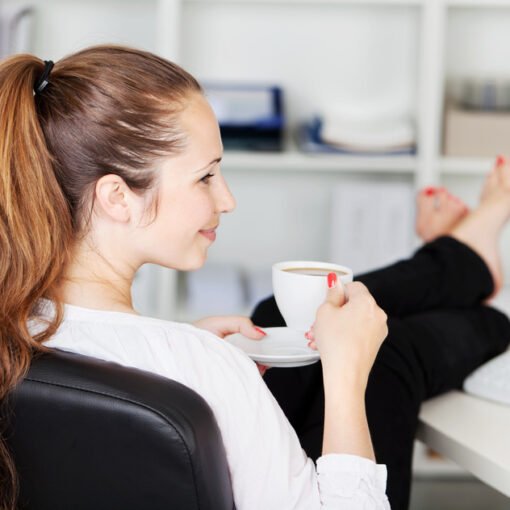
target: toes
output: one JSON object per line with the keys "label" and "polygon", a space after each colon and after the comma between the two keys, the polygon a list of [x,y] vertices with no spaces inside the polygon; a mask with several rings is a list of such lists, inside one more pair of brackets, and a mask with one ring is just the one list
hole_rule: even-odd
{"label": "toes", "polygon": [[456,215],[462,215],[468,213],[469,209],[465,203],[458,197],[448,192],[448,196],[446,202],[446,206]]}
{"label": "toes", "polygon": [[495,173],[500,185],[503,185],[506,189],[510,189],[510,162],[503,156],[498,156],[495,167],[496,171]]}
{"label": "toes", "polygon": [[487,174],[484,181],[482,188],[480,197],[482,201],[486,199],[494,189],[495,189],[499,186],[501,170],[500,167],[504,164],[505,160],[503,156],[498,156],[495,161],[491,169]]}
{"label": "toes", "polygon": [[485,179],[481,192],[480,198],[481,202],[490,199],[490,197],[503,193],[505,196],[510,190],[510,162],[505,156],[498,156],[492,168],[488,173]]}
{"label": "toes", "polygon": [[444,187],[439,187],[435,188],[426,188],[419,193],[417,197],[417,214],[415,226],[418,236],[426,242],[446,233],[468,213],[469,209],[461,199],[452,194]]}
{"label": "toes", "polygon": [[429,187],[421,190],[417,195],[416,200],[417,204],[415,222],[415,230],[417,234],[423,241],[427,242],[433,238],[435,231],[434,225],[436,221],[435,219],[437,215],[436,205],[438,192],[438,188],[433,187]]}
{"label": "toes", "polygon": [[430,207],[433,213],[437,213],[442,212],[446,209],[450,200],[450,196],[448,191],[443,187],[435,188],[435,192],[427,197],[429,203],[429,207]]}
{"label": "toes", "polygon": [[445,206],[449,204],[451,195],[450,194],[446,188],[442,187],[440,187],[437,192],[436,195],[436,209],[438,209]]}
{"label": "toes", "polygon": [[428,213],[433,211],[435,207],[434,206],[435,201],[438,188],[433,187],[429,187],[423,189],[418,193],[417,200],[418,213]]}
{"label": "toes", "polygon": [[468,208],[462,200],[449,192],[445,187],[430,187],[424,189],[418,194],[417,201],[418,211],[426,214],[433,212],[451,211],[457,214],[463,213],[468,211]]}

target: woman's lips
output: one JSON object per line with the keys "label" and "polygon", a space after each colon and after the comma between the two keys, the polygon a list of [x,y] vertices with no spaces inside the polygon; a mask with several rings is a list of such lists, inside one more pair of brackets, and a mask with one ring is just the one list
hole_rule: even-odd
{"label": "woman's lips", "polygon": [[209,239],[211,241],[215,241],[216,237],[216,233],[215,229],[210,229],[208,230],[201,230],[200,233],[201,234],[205,237]]}

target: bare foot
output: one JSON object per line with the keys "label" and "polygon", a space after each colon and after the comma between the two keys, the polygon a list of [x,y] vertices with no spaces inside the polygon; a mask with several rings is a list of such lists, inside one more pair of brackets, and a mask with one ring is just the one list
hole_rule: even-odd
{"label": "bare foot", "polygon": [[425,242],[429,242],[436,238],[449,233],[459,222],[463,218],[469,213],[469,208],[458,198],[450,193],[444,188],[434,188],[430,187],[421,191],[417,196],[417,210],[415,226],[417,235]]}
{"label": "bare foot", "polygon": [[488,266],[494,281],[494,292],[488,299],[492,299],[500,290],[504,281],[499,244],[501,230],[510,217],[510,164],[503,157],[498,157],[495,165],[486,178],[482,191],[479,205],[453,228],[449,234],[470,247],[481,256]]}

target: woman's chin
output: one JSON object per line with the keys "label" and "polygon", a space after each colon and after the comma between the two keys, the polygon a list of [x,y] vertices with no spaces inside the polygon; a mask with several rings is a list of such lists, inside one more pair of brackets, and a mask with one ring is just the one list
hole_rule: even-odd
{"label": "woman's chin", "polygon": [[159,258],[150,262],[161,266],[179,271],[193,271],[202,268],[207,260],[207,251],[202,248],[198,250],[195,250],[191,253],[177,257],[173,256],[172,260]]}
{"label": "woman's chin", "polygon": [[205,253],[201,256],[195,258],[186,260],[178,267],[173,266],[178,270],[183,271],[193,271],[202,268],[207,260],[207,253]]}

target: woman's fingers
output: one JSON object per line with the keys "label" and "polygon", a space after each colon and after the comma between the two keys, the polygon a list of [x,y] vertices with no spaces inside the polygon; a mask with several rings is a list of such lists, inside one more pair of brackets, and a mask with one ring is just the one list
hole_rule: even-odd
{"label": "woman's fingers", "polygon": [[231,317],[232,321],[232,327],[236,329],[237,332],[250,339],[259,340],[265,337],[266,333],[260,328],[254,325],[252,321],[247,317],[239,316]]}
{"label": "woman's fingers", "polygon": [[336,273],[329,273],[327,277],[328,285],[328,292],[326,297],[326,301],[333,305],[338,307],[343,305],[346,301],[344,289],[342,282],[337,277]]}

